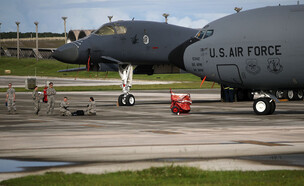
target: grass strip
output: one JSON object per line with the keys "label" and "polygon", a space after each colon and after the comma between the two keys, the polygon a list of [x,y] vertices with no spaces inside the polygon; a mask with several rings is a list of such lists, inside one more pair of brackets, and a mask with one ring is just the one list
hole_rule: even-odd
{"label": "grass strip", "polygon": [[16,185],[20,186],[27,185],[44,185],[46,186],[50,185],[54,186],[59,185],[65,186],[66,185],[79,185],[83,186],[100,185],[122,185],[126,186],[141,185],[249,185],[247,186],[256,185],[273,185],[277,186],[284,185],[291,185],[295,186],[304,184],[304,171],[300,170],[286,170],[264,171],[204,171],[193,167],[171,166],[166,166],[168,167],[151,168],[140,171],[127,171],[103,174],[85,174],[79,173],[67,174],[60,172],[50,172],[43,175],[36,175],[2,181],[0,185],[7,185],[5,186]]}
{"label": "grass strip", "polygon": [[[0,75],[28,76],[35,76],[58,77],[66,77],[73,78],[77,77],[82,78],[90,78],[94,79],[99,78],[106,78],[104,77],[111,78],[120,79],[118,72],[89,72],[85,71],[73,72],[56,72],[60,70],[72,68],[84,67],[84,65],[77,65],[67,64],[54,60],[46,59],[42,59],[37,62],[35,58],[25,58],[17,59],[13,57],[2,57],[0,60]],[[147,80],[168,81],[191,81],[200,82],[201,80],[200,78],[192,74],[188,73],[182,74],[165,74],[145,75],[141,75],[135,74],[133,78],[135,80]],[[10,70],[12,74],[5,74],[5,70]]]}

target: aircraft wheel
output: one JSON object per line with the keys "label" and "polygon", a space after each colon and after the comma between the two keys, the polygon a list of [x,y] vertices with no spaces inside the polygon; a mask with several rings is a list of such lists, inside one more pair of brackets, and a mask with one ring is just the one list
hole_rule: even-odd
{"label": "aircraft wheel", "polygon": [[171,108],[172,113],[177,114],[179,113],[180,109],[178,107],[174,106]]}
{"label": "aircraft wheel", "polygon": [[294,100],[295,98],[295,94],[294,90],[288,90],[287,92],[287,96],[288,100]]}
{"label": "aircraft wheel", "polygon": [[126,106],[127,104],[126,99],[124,95],[125,94],[121,94],[118,98],[118,102],[119,106]]}
{"label": "aircraft wheel", "polygon": [[266,115],[270,113],[272,107],[270,101],[271,103],[271,99],[269,98],[259,98],[255,100],[253,106],[254,112],[258,115]]}
{"label": "aircraft wheel", "polygon": [[126,101],[127,106],[134,106],[135,102],[135,97],[131,94],[129,94],[128,96],[127,94]]}
{"label": "aircraft wheel", "polygon": [[275,91],[275,96],[279,99],[283,99],[283,95],[284,93],[282,91],[278,90]]}
{"label": "aircraft wheel", "polygon": [[297,90],[297,95],[296,93],[297,97],[298,100],[303,100],[303,96],[304,98],[303,94],[303,90]]}

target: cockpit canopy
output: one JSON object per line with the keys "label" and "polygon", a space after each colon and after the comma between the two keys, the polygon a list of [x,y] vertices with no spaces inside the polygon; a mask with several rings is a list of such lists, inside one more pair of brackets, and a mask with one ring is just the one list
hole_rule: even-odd
{"label": "cockpit canopy", "polygon": [[127,28],[125,26],[115,25],[105,25],[103,26],[93,33],[101,36],[110,35],[121,34],[125,34],[127,32]]}
{"label": "cockpit canopy", "polygon": [[204,39],[209,37],[213,35],[214,30],[202,30],[198,32],[195,37],[199,39]]}

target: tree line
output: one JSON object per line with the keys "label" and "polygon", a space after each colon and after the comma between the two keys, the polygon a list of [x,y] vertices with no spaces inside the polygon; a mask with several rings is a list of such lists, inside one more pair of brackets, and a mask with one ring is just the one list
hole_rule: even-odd
{"label": "tree line", "polygon": [[[47,37],[64,37],[64,33],[55,33],[49,32],[45,32],[43,33],[38,33],[38,37],[40,38]],[[8,39],[17,38],[17,32],[2,32],[0,33],[1,35],[1,39]],[[22,38],[35,38],[36,36],[36,32],[29,32],[23,33],[19,32],[19,37]]]}

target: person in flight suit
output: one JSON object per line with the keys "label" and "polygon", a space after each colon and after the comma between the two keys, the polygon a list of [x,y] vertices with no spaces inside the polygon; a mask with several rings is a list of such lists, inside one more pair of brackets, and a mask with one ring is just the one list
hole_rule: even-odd
{"label": "person in flight suit", "polygon": [[62,102],[61,100],[60,107],[60,111],[62,116],[71,116],[71,113],[68,108],[69,107],[68,98],[66,97],[65,96]]}
{"label": "person in flight suit", "polygon": [[11,110],[13,109],[14,111],[13,113],[17,112],[16,111],[15,98],[16,100],[15,94],[15,90],[16,89],[12,88],[12,83],[9,83],[8,85],[9,89],[8,87],[6,97],[6,102],[9,114],[11,114]]}
{"label": "person in flight suit", "polygon": [[42,98],[40,97],[41,95],[38,91],[38,86],[35,86],[35,88],[32,94],[33,101],[34,107],[34,112],[37,116],[39,112],[41,108],[40,100]]}
{"label": "person in flight suit", "polygon": [[88,108],[86,110],[86,114],[89,116],[96,115],[96,105],[93,97],[90,97],[88,107],[87,105]]}
{"label": "person in flight suit", "polygon": [[53,83],[51,82],[50,81],[49,86],[47,90],[48,102],[47,114],[51,113],[52,115],[53,113],[53,112],[55,104],[55,99],[56,91],[53,87]]}

